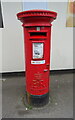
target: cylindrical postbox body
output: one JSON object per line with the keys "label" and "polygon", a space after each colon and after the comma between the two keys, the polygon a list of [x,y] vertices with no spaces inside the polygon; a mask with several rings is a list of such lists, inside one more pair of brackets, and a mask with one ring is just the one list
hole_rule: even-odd
{"label": "cylindrical postbox body", "polygon": [[49,98],[49,84],[50,80],[49,79],[50,61],[50,55],[51,37],[51,26],[52,26],[51,22],[56,18],[57,14],[56,12],[52,12],[47,10],[31,10],[27,11],[21,12],[17,14],[18,19],[23,23],[22,25],[24,30],[24,34],[25,52],[25,57],[26,79],[26,83],[27,99],[29,104],[40,105],[42,105],[48,102]]}

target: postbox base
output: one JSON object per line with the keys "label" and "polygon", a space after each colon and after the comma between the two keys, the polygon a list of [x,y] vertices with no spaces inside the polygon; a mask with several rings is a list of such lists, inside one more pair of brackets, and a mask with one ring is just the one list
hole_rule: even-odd
{"label": "postbox base", "polygon": [[49,101],[49,93],[47,93],[43,95],[32,95],[28,93],[27,94],[27,100],[28,104],[38,107],[40,107],[46,105]]}

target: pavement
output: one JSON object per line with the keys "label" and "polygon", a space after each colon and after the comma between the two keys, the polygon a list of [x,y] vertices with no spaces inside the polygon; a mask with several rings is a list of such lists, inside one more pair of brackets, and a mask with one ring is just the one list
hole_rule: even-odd
{"label": "pavement", "polygon": [[50,89],[51,89],[50,93],[50,97],[49,102],[48,104],[44,106],[39,108],[35,107],[29,107],[26,101],[25,96],[26,93],[25,88],[25,76],[16,76],[4,77],[2,83],[2,117],[5,118],[73,118],[73,74],[71,73],[68,73],[64,74],[51,74],[50,77]]}

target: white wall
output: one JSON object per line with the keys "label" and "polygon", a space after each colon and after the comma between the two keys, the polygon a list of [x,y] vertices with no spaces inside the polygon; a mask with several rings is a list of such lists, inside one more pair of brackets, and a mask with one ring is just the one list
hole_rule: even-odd
{"label": "white wall", "polygon": [[57,11],[58,15],[56,20],[53,24],[52,31],[52,46],[51,61],[51,69],[57,69],[55,70],[60,69],[73,69],[73,28],[71,27],[66,27],[66,23],[67,11],[67,4],[68,6],[67,2],[50,2],[48,5],[49,10]]}
{"label": "white wall", "polygon": [[[3,67],[2,72],[11,72],[20,71],[24,71],[24,48],[23,37],[23,33],[21,25],[21,22],[17,20],[16,15],[18,12],[22,11],[22,3],[18,3],[18,2],[16,3],[3,3],[2,6],[3,4],[4,23],[5,29],[4,27],[2,34],[3,32],[2,39],[2,47],[3,57],[2,55]],[[52,41],[51,58],[51,68],[52,70],[65,69],[72,69],[73,67],[73,32],[72,28],[67,28],[65,27],[66,23],[67,5],[67,3],[54,3],[50,2],[52,3],[48,3],[48,8],[49,10],[53,10],[58,12],[58,16],[56,20],[56,21],[53,22],[52,33]],[[35,7],[35,2],[34,5]]]}
{"label": "white wall", "polygon": [[2,73],[2,28],[0,28],[0,70]]}
{"label": "white wall", "polygon": [[23,37],[23,33],[21,25],[21,22],[18,20],[17,19],[16,14],[21,11],[22,11],[22,3],[18,2],[3,2],[2,4],[3,12],[4,24],[4,28],[2,32],[2,52],[3,56],[2,57],[3,65],[2,69],[3,67],[2,71],[5,72],[11,72],[20,71],[24,70],[24,52],[23,48],[24,50]]}

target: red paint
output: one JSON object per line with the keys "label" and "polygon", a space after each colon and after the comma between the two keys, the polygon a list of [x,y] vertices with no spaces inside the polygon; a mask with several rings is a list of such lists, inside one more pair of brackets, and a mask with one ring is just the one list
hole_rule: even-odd
{"label": "red paint", "polygon": [[[31,94],[34,95],[41,95],[45,94],[49,92],[49,77],[50,61],[50,54],[51,38],[51,22],[56,18],[57,14],[57,13],[45,10],[31,10],[27,11],[21,12],[17,14],[18,19],[24,24],[22,25],[24,29],[24,38],[25,50],[25,54],[26,70],[26,91]],[[33,46],[32,48],[33,43],[43,43],[43,52],[44,50],[43,58],[37,58],[39,59],[35,58],[33,60]],[[31,64],[31,60],[36,61],[38,61],[45,60],[45,64]],[[38,32],[36,29],[37,26],[40,26],[40,30]]]}

